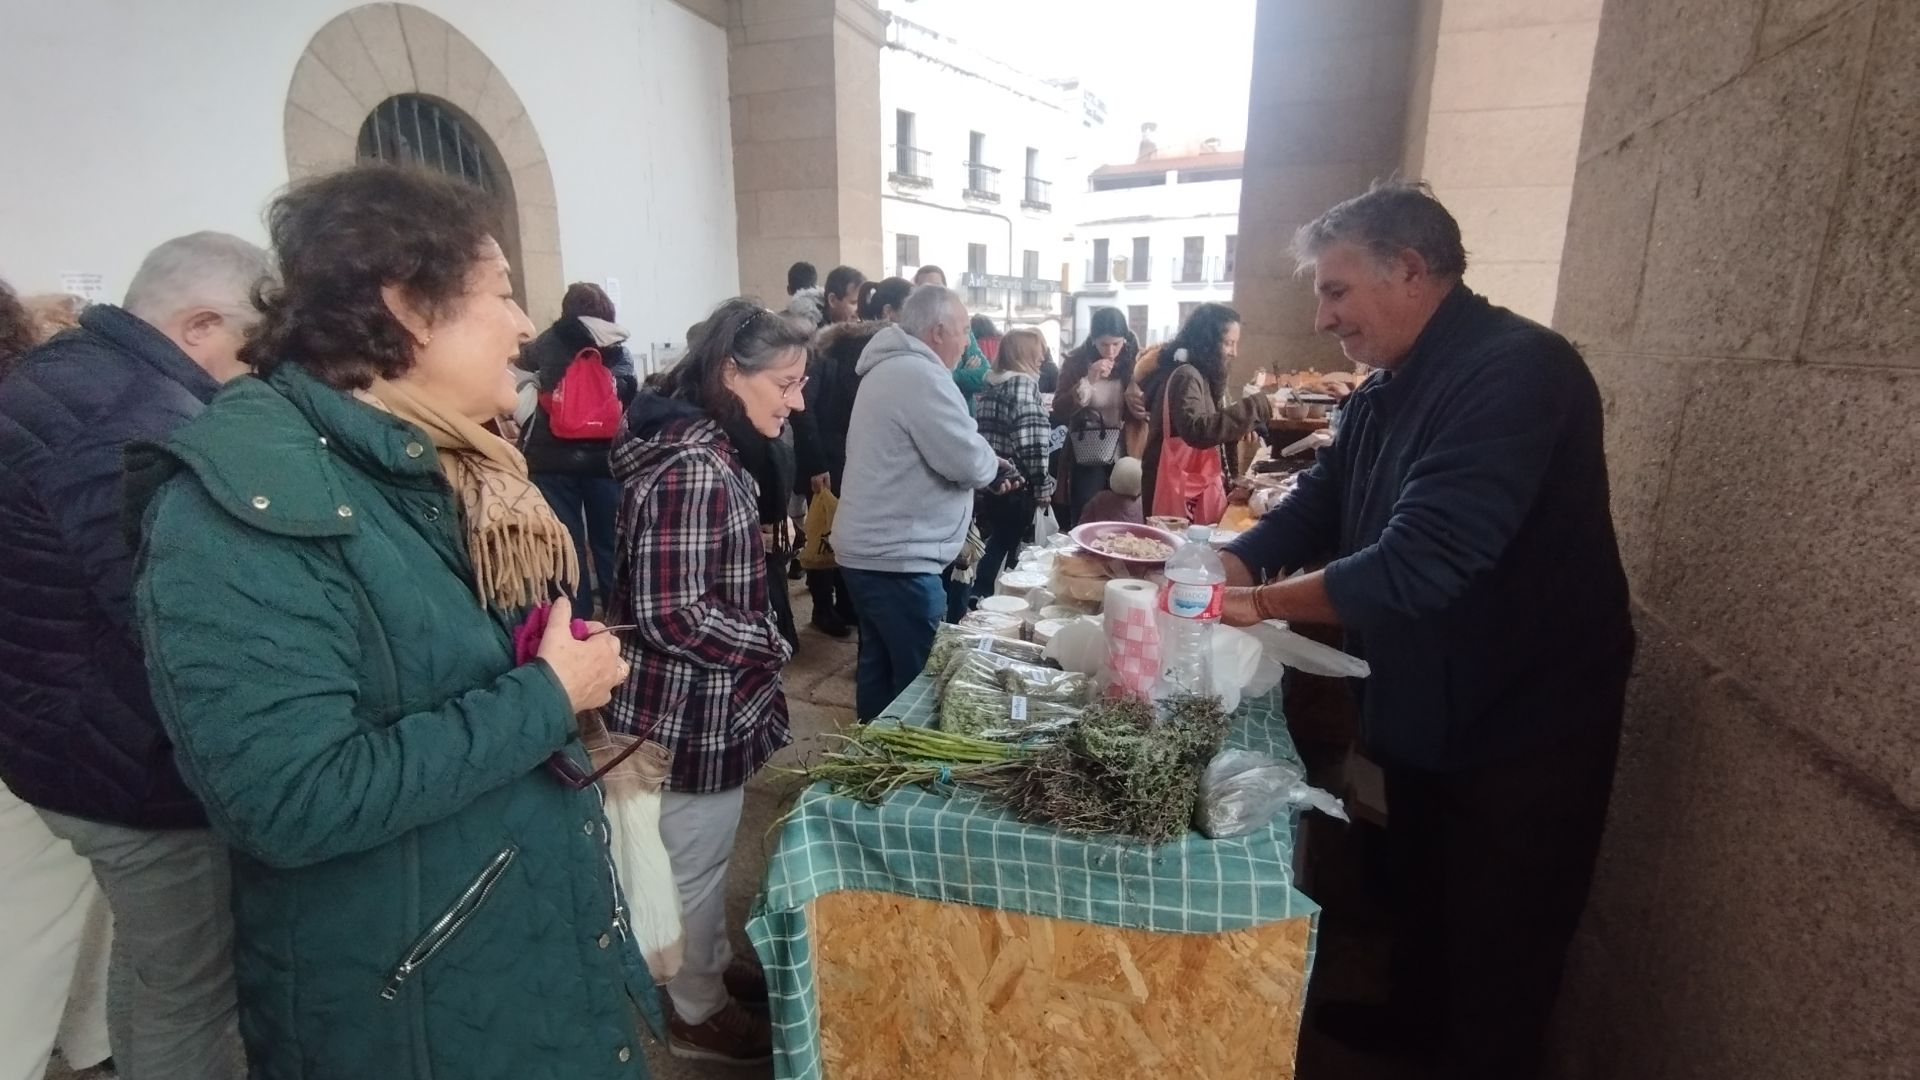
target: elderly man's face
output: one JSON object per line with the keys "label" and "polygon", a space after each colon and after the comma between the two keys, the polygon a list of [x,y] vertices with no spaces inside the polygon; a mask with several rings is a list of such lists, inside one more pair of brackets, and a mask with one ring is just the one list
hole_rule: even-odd
{"label": "elderly man's face", "polygon": [[965,352],[967,342],[968,314],[956,308],[937,324],[928,331],[923,341],[939,358],[948,369],[954,369]]}
{"label": "elderly man's face", "polygon": [[1403,258],[1384,266],[1365,249],[1350,242],[1337,242],[1319,253],[1315,263],[1316,329],[1339,337],[1344,355],[1353,362],[1393,369],[1405,358],[1434,310],[1434,282],[1416,256],[1412,263]]}

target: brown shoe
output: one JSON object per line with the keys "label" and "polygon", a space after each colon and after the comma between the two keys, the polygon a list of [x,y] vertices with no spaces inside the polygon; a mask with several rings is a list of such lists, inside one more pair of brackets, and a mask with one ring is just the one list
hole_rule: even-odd
{"label": "brown shoe", "polygon": [[729,994],[737,1001],[751,1009],[764,1012],[769,1000],[768,984],[764,970],[757,961],[737,955],[723,974],[723,982]]}
{"label": "brown shoe", "polygon": [[746,1010],[739,1002],[731,999],[720,1011],[700,1025],[690,1025],[676,1017],[669,1018],[669,1051],[675,1057],[734,1065],[750,1065],[768,1062],[771,1058],[771,1029],[769,1021]]}

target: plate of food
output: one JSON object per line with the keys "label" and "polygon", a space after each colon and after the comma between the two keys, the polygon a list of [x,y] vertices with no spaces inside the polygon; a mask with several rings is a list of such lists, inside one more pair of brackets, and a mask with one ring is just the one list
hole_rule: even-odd
{"label": "plate of food", "polygon": [[1094,522],[1075,527],[1068,535],[1083,550],[1093,555],[1139,566],[1154,566],[1164,563],[1179,546],[1180,540],[1173,534],[1154,526],[1119,522]]}

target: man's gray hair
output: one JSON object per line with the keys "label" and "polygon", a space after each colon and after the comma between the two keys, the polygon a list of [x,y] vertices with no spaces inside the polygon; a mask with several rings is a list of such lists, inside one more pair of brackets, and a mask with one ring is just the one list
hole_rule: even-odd
{"label": "man's gray hair", "polygon": [[273,260],[263,248],[231,235],[213,231],[203,231],[165,241],[147,254],[129,285],[123,305],[128,312],[150,323],[162,323],[185,311],[205,307],[248,322],[259,316],[251,298],[255,286],[274,277]]}
{"label": "man's gray hair", "polygon": [[912,337],[923,339],[930,334],[937,325],[945,325],[965,329],[969,316],[959,293],[949,287],[929,284],[915,288],[909,295],[901,309],[900,318],[901,329]]}
{"label": "man's gray hair", "polygon": [[1375,183],[1366,193],[1338,204],[1296,232],[1291,250],[1302,273],[1310,269],[1323,251],[1337,243],[1349,242],[1366,249],[1377,263],[1388,264],[1409,248],[1422,256],[1431,274],[1441,277],[1463,276],[1468,261],[1457,222],[1423,182],[1384,181]]}

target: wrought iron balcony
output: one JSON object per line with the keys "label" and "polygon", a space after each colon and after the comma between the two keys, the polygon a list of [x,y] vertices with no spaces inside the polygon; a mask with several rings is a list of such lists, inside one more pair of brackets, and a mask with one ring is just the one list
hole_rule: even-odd
{"label": "wrought iron balcony", "polygon": [[966,175],[966,187],[963,194],[969,198],[996,203],[1000,201],[999,186],[1000,170],[982,163],[970,161],[965,163]]}
{"label": "wrought iron balcony", "polygon": [[895,168],[889,174],[889,181],[898,185],[914,187],[931,187],[933,183],[930,164],[931,152],[903,144],[895,144]]}

